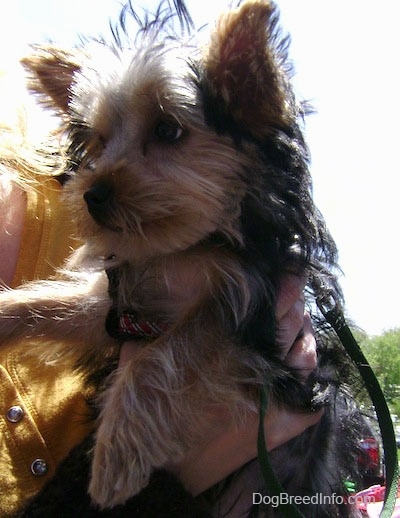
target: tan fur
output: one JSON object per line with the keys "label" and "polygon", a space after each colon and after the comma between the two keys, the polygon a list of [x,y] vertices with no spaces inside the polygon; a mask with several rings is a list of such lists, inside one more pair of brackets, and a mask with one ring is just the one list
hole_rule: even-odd
{"label": "tan fur", "polygon": [[[40,90],[53,100],[51,107],[57,108],[60,113],[64,113],[67,108],[69,100],[69,89],[74,72],[79,69],[79,65],[76,59],[76,54],[72,54],[66,50],[58,48],[54,46],[35,46],[37,54],[22,59],[21,63],[30,69],[35,71],[35,79],[31,81],[30,87],[35,91],[39,81],[40,83]],[[63,63],[62,67],[57,66],[59,63]],[[53,74],[57,69],[57,75]],[[44,102],[44,95],[42,99]]]}

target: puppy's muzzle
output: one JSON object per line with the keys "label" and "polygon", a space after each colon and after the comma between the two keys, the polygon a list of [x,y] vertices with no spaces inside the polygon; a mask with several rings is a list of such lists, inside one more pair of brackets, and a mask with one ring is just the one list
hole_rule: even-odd
{"label": "puppy's muzzle", "polygon": [[115,198],[113,188],[109,183],[101,181],[94,184],[84,193],[84,198],[89,212],[92,217],[99,225],[104,226],[113,230],[119,230],[112,222],[112,215],[115,211]]}

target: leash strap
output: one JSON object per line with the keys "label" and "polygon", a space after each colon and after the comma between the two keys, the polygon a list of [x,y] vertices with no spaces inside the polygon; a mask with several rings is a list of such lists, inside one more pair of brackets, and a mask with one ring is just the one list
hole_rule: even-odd
{"label": "leash strap", "polygon": [[[372,369],[360,348],[346,322],[339,305],[333,295],[328,298],[317,298],[317,304],[326,321],[331,325],[348,354],[357,367],[368,391],[371,400],[375,408],[381,433],[385,458],[386,474],[386,487],[384,504],[379,518],[391,518],[395,507],[399,481],[399,472],[396,441],[389,409],[378,381]],[[262,388],[260,396],[260,415],[258,435],[258,456],[263,477],[272,495],[279,500],[279,495],[284,494],[284,489],[277,478],[271,465],[266,447],[264,429],[264,420],[267,407],[267,397],[265,388]],[[305,518],[295,505],[290,502],[280,506],[279,511],[284,518]]]}
{"label": "leash strap", "polygon": [[[278,502],[282,501],[281,495],[287,494],[285,490],[277,478],[271,465],[266,447],[264,428],[264,420],[267,407],[267,398],[265,386],[263,387],[260,394],[260,414],[258,434],[258,457],[261,471],[265,482],[272,497],[276,498]],[[294,504],[290,502],[282,502],[279,507],[280,516],[284,518],[305,518],[304,516]]]}
{"label": "leash strap", "polygon": [[317,298],[317,305],[327,321],[335,331],[344,347],[346,351],[357,367],[368,391],[371,400],[375,408],[382,438],[385,460],[386,474],[386,479],[385,483],[386,487],[384,505],[380,515],[381,518],[391,518],[396,502],[399,479],[399,470],[397,456],[397,449],[394,430],[389,410],[381,388],[377,379],[372,369],[360,348],[346,322],[339,305],[333,296],[329,300]]}

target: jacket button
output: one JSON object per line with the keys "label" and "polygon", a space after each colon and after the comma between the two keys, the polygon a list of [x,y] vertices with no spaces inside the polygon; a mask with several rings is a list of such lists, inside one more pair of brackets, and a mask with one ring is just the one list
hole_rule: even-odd
{"label": "jacket button", "polygon": [[34,476],[41,476],[45,475],[48,471],[48,466],[46,462],[42,459],[37,459],[32,462],[30,469]]}
{"label": "jacket button", "polygon": [[6,415],[7,420],[12,423],[16,423],[22,420],[24,413],[23,409],[19,406],[17,405],[9,408]]}

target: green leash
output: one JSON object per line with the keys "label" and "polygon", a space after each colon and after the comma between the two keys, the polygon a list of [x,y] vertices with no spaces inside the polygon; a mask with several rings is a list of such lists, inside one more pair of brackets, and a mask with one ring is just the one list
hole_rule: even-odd
{"label": "green leash", "polygon": [[361,350],[345,320],[343,314],[335,300],[333,298],[331,301],[317,300],[318,306],[328,323],[332,326],[349,355],[357,367],[368,391],[371,400],[375,408],[382,438],[385,459],[386,473],[386,487],[384,505],[379,518],[391,518],[396,502],[399,479],[399,470],[397,456],[397,449],[394,430],[389,410],[384,396],[378,381],[370,365]]}
{"label": "green leash", "polygon": [[[266,447],[264,431],[264,419],[267,407],[267,398],[265,388],[262,388],[260,396],[260,414],[258,434],[258,454],[259,462],[263,478],[267,485],[270,495],[275,498],[276,498],[279,503],[282,495],[287,493],[277,478],[273,470]],[[283,518],[305,518],[295,505],[290,502],[280,504],[279,511]]]}
{"label": "green leash", "polygon": [[[384,505],[379,518],[391,518],[396,502],[399,479],[399,470],[397,458],[397,447],[390,412],[378,381],[373,371],[361,350],[346,322],[339,305],[332,296],[330,300],[322,299],[317,299],[317,305],[327,321],[335,331],[348,354],[357,367],[368,391],[368,393],[375,408],[381,433],[385,458],[386,470],[386,488]],[[258,455],[262,474],[272,496],[279,500],[281,495],[286,493],[276,476],[271,465],[266,447],[263,423],[267,407],[267,396],[264,388],[260,396],[260,417],[258,435]],[[305,518],[293,503],[289,502],[280,506],[280,513],[285,518]]]}

